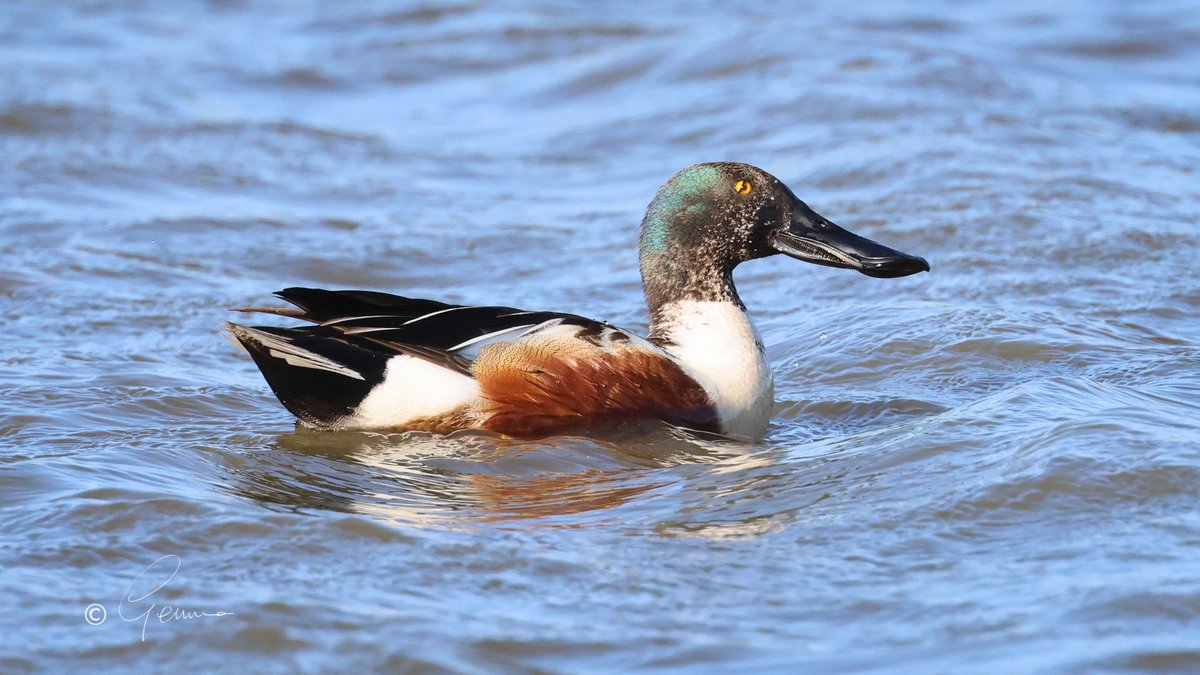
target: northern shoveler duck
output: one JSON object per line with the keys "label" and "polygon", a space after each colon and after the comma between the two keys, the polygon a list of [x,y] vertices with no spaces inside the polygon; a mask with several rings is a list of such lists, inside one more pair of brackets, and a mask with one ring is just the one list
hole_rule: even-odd
{"label": "northern shoveler duck", "polygon": [[237,310],[268,313],[308,321],[314,325],[286,328],[227,325],[254,360],[281,403],[307,427],[326,430],[403,429],[442,433],[468,427],[514,436],[541,435],[628,420],[658,419],[683,427],[750,439],[764,435],[773,403],[773,378],[761,341],[733,285],[732,270],[742,262],[781,253],[810,263],[856,270],[871,277],[899,277],[930,270],[926,261],[848,232],[814,212],[778,179],[758,168],[740,163],[705,163],[683,169],[658,189],[640,227],[640,266],[651,329],[645,338],[606,323],[571,314],[490,306],[463,306],[368,291],[290,288],[274,294],[295,307],[254,307]]}

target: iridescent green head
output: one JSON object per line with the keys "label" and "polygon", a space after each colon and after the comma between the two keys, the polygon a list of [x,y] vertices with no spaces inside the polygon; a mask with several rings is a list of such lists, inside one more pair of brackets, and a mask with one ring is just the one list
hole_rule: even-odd
{"label": "iridescent green head", "polygon": [[642,278],[652,313],[665,302],[678,299],[725,300],[739,302],[731,280],[732,269],[742,262],[781,253],[816,264],[854,269],[873,277],[903,276],[930,269],[924,260],[881,245],[848,232],[815,213],[778,179],[759,168],[745,164],[721,162],[692,165],[678,172],[659,189],[648,208],[639,233]]}

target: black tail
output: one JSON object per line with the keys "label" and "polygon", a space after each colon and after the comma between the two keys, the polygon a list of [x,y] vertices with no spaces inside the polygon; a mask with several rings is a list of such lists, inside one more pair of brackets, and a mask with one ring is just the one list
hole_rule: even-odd
{"label": "black tail", "polygon": [[251,327],[227,323],[228,330],[248,351],[280,402],[299,419],[312,426],[335,430],[346,417],[353,415],[358,406],[374,387],[382,381],[387,361],[391,354],[366,348],[348,340],[335,331],[317,326],[293,328]]}

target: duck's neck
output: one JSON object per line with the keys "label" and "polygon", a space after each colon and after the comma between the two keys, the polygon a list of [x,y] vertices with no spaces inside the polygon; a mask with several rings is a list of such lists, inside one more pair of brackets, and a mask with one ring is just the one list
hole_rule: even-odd
{"label": "duck's neck", "polygon": [[738,295],[732,279],[732,268],[724,266],[671,251],[656,253],[643,250],[641,258],[641,272],[650,321],[650,340],[669,341],[672,323],[678,318],[680,305],[687,303],[725,303],[743,312],[745,308]]}

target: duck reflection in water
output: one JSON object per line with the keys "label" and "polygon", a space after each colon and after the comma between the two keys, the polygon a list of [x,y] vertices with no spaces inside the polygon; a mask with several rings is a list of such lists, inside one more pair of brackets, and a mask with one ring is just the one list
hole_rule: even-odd
{"label": "duck reflection in water", "polygon": [[573,436],[558,437],[535,443],[501,439],[474,431],[445,436],[420,433],[384,434],[365,432],[320,433],[301,429],[280,436],[264,451],[238,457],[239,465],[227,467],[235,479],[226,486],[238,495],[288,510],[314,509],[369,514],[408,524],[471,520],[483,522],[543,518],[607,510],[653,494],[669,484],[660,469],[686,463],[705,463],[745,452],[743,445],[718,439],[710,440],[663,426],[647,438],[644,428],[635,432],[640,442]]}

